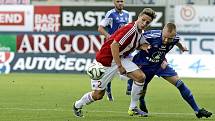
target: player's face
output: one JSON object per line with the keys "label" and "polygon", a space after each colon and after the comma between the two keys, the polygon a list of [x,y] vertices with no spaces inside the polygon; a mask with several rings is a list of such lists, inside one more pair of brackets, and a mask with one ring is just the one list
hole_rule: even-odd
{"label": "player's face", "polygon": [[138,17],[137,23],[138,29],[139,29],[143,30],[147,28],[152,21],[152,18],[149,16],[145,14],[141,15],[143,16]]}
{"label": "player's face", "polygon": [[114,4],[117,10],[121,11],[122,9],[123,11],[124,4],[124,0],[114,0]]}
{"label": "player's face", "polygon": [[167,28],[164,28],[162,32],[163,45],[164,44],[165,44],[169,43],[173,41],[176,34],[176,32],[175,31],[169,32]]}

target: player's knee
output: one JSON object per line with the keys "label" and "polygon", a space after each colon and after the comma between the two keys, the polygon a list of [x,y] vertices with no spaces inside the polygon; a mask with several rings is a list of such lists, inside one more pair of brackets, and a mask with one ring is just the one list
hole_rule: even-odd
{"label": "player's knee", "polygon": [[103,98],[104,94],[105,91],[94,91],[93,95],[92,96],[95,101],[97,100],[101,100]]}
{"label": "player's knee", "polygon": [[94,100],[100,100],[104,97],[101,95],[96,95],[92,98],[94,98]]}
{"label": "player's knee", "polygon": [[143,73],[140,74],[136,76],[137,80],[137,82],[141,83],[145,83],[144,82],[146,78],[145,74]]}

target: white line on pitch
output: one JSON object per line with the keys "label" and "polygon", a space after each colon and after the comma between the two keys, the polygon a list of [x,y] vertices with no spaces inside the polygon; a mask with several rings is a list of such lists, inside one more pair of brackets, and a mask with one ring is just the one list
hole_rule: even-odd
{"label": "white line on pitch", "polygon": [[[44,109],[38,108],[39,109],[35,108],[0,108],[0,110],[22,110],[26,111],[24,110],[33,111],[50,111],[65,112],[70,112],[71,110],[56,109],[50,109],[52,108],[48,109]],[[153,113],[149,113],[149,115],[194,115],[194,113],[171,113],[167,112],[163,113],[157,112],[151,112]],[[103,111],[89,110],[91,111],[87,110],[84,110],[84,112],[92,112],[103,113],[107,112],[111,113],[115,113],[126,114],[126,112],[116,111]]]}

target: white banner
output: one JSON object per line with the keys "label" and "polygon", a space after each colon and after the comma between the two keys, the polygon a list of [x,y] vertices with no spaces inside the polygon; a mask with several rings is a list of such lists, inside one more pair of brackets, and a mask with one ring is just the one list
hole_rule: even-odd
{"label": "white banner", "polygon": [[6,32],[10,32],[29,31],[33,31],[33,18],[34,10],[33,6],[29,5],[1,5],[0,10],[0,31]]}
{"label": "white banner", "polygon": [[[184,53],[186,54],[206,54],[208,55],[215,54],[215,35],[204,35],[198,34],[200,35],[196,35],[190,34],[192,35],[180,35],[181,41],[188,49],[190,51],[186,52]],[[179,54],[180,52],[178,48],[176,47],[175,47],[169,52],[172,54]]]}
{"label": "white banner", "polygon": [[166,56],[168,61],[168,62],[176,71],[180,77],[185,77],[202,78],[215,78],[215,66],[214,62],[215,58],[215,55],[168,55]]}
{"label": "white banner", "polygon": [[215,13],[215,6],[205,6],[189,5],[185,5],[181,6],[175,6],[175,22],[177,26],[178,30],[178,31],[183,32],[198,32],[211,33],[215,33]]}

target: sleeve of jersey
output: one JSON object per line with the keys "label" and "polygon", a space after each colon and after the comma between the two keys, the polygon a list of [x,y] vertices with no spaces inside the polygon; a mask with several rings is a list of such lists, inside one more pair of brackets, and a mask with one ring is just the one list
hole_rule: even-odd
{"label": "sleeve of jersey", "polygon": [[108,12],[105,16],[104,20],[103,18],[102,21],[98,24],[101,26],[105,27],[109,25],[111,25],[112,21],[111,14]]}
{"label": "sleeve of jersey", "polygon": [[116,37],[113,39],[116,41],[121,45],[122,45],[127,41],[132,41],[129,39],[128,38],[134,35],[135,31],[135,27],[124,27],[120,29],[121,30],[116,33]]}
{"label": "sleeve of jersey", "polygon": [[180,34],[176,34],[176,35],[174,39],[175,43],[178,43],[181,39],[179,35]]}
{"label": "sleeve of jersey", "polygon": [[143,43],[147,43],[150,44],[150,41],[152,38],[151,34],[148,32],[144,32],[141,37],[141,39],[144,39],[140,41]]}
{"label": "sleeve of jersey", "polygon": [[142,34],[140,40],[140,45],[146,43],[150,44],[149,43],[149,42],[146,37]]}

